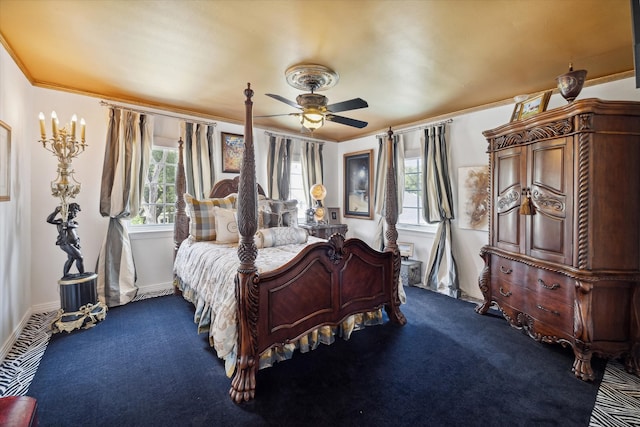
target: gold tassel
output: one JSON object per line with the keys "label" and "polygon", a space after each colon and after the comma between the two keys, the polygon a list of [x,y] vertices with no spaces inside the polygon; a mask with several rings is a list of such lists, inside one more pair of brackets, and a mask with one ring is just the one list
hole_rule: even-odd
{"label": "gold tassel", "polygon": [[519,212],[522,215],[534,215],[535,213],[535,207],[532,202],[529,189],[524,189],[523,194],[525,197],[521,204]]}

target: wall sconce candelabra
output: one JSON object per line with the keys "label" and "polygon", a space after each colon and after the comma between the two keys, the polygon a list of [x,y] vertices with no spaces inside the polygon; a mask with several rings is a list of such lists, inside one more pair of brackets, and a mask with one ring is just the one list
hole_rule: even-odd
{"label": "wall sconce candelabra", "polygon": [[54,154],[58,160],[57,176],[55,180],[51,182],[51,191],[53,196],[60,198],[61,214],[63,221],[67,221],[69,200],[77,195],[80,191],[81,185],[73,176],[74,172],[71,166],[72,160],[85,151],[87,145],[85,141],[85,131],[86,127],[84,119],[80,119],[80,141],[76,140],[77,117],[74,113],[72,117],[69,131],[66,126],[60,129],[58,119],[54,110],[51,115],[52,129],[52,137],[47,139],[45,124],[45,117],[42,111],[39,115],[41,137],[40,141],[45,149]]}

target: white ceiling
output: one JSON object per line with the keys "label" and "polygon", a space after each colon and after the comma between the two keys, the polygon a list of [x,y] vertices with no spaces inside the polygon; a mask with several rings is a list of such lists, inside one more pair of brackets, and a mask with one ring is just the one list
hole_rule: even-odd
{"label": "white ceiling", "polygon": [[[34,85],[92,95],[99,98],[241,123],[244,117],[244,89],[249,81],[254,91],[254,115],[286,114],[297,110],[264,94],[273,92],[293,101],[300,92],[286,84],[284,70],[299,63],[323,64],[340,74],[338,85],[322,93],[333,103],[361,96],[370,107],[340,114],[370,123],[364,130],[329,122],[313,135],[317,138],[341,141],[427,120],[438,119],[451,113],[507,100],[518,94],[529,94],[554,88],[556,76],[567,71],[569,63],[588,70],[587,80],[633,72],[633,39],[629,0],[358,0],[347,1],[199,0],[60,0],[0,0],[0,40]],[[294,116],[254,119],[255,126],[292,133],[301,131]]]}

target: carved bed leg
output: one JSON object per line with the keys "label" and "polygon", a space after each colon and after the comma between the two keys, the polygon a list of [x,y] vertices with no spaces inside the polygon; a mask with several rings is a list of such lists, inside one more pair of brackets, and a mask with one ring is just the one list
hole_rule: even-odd
{"label": "carved bed leg", "polygon": [[484,246],[481,250],[480,255],[484,260],[485,264],[483,269],[479,277],[479,287],[484,297],[484,300],[483,304],[476,307],[475,311],[480,314],[485,314],[491,306],[491,295],[489,283],[490,277],[490,256],[487,252]]}
{"label": "carved bed leg", "polygon": [[257,338],[255,333],[256,329],[258,296],[258,288],[254,281],[255,273],[239,272],[236,278],[236,290],[238,298],[238,353],[235,373],[229,393],[234,402],[239,403],[253,399],[255,396],[257,364]]}
{"label": "carved bed leg", "polygon": [[587,381],[595,378],[591,365],[592,352],[591,347],[593,332],[592,317],[591,313],[592,307],[592,295],[593,283],[576,280],[576,297],[574,307],[574,334],[575,342],[574,347],[575,361],[572,369],[577,378]]}

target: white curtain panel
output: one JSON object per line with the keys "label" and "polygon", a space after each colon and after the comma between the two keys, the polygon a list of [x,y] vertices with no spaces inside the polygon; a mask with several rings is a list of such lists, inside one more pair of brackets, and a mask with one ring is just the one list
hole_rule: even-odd
{"label": "white curtain panel", "polygon": [[115,108],[110,108],[100,195],[100,212],[102,216],[110,218],[106,235],[99,254],[96,271],[98,275],[97,288],[99,299],[109,307],[126,304],[134,298],[137,292],[135,264],[127,230],[122,221],[137,215],[140,207],[140,199],[148,171],[153,135],[153,118],[136,112]]}
{"label": "white curtain panel", "polygon": [[301,149],[300,153],[301,157],[302,174],[303,180],[303,188],[305,196],[306,206],[313,207],[313,201],[310,194],[311,187],[316,184],[323,184],[323,167],[322,144],[308,141],[301,141]]}
{"label": "white curtain panel", "polygon": [[423,217],[429,224],[439,224],[426,268],[424,283],[429,288],[456,298],[460,296],[457,268],[452,249],[451,222],[454,218],[453,203],[448,157],[448,147],[445,136],[445,125],[439,125],[425,129],[422,145],[423,174]]}
{"label": "white curtain panel", "polygon": [[183,136],[185,152],[185,174],[187,186],[187,193],[191,194],[197,199],[203,199],[208,198],[211,190],[216,181],[215,159],[222,156],[216,156],[216,144],[214,138],[214,125],[199,124],[188,122],[183,122]]}

